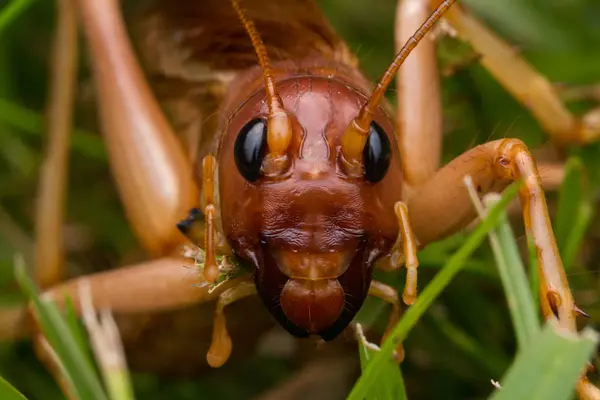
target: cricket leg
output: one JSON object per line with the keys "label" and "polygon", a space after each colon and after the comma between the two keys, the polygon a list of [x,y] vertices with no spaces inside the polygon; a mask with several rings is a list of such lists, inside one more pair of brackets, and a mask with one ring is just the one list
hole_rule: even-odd
{"label": "cricket leg", "polygon": [[230,355],[232,350],[232,342],[227,329],[224,311],[224,307],[236,301],[257,293],[256,286],[252,277],[247,277],[237,282],[228,289],[222,292],[219,296],[216,307],[213,329],[212,342],[207,355],[207,360],[209,365],[216,368],[221,366],[226,362]]}
{"label": "cricket leg", "polygon": [[80,295],[79,290],[81,282],[89,282],[92,302],[97,309],[108,309],[115,313],[133,314],[138,313],[163,311],[180,309],[194,304],[198,304],[215,300],[221,292],[235,285],[241,278],[237,278],[225,281],[217,286],[205,281],[202,276],[197,270],[192,260],[178,257],[166,257],[72,279],[55,286],[43,293],[42,298],[51,299],[60,305],[64,304],[66,297],[71,299],[76,311],[80,313]]}
{"label": "cricket leg", "polygon": [[[480,145],[466,152],[441,169],[409,199],[407,204],[413,229],[420,247],[458,231],[475,218],[476,214],[463,180],[466,175],[471,176],[474,186],[479,194],[502,191],[509,183],[518,180],[522,181],[519,194],[527,235],[536,246],[540,281],[540,299],[542,311],[546,319],[557,320],[560,328],[570,332],[577,332],[575,317],[580,313],[573,300],[554,236],[540,177],[534,160],[524,143],[516,139],[503,139]],[[578,386],[578,391],[583,398],[599,398],[585,395],[600,396],[600,392],[583,378]]]}
{"label": "cricket leg", "polygon": [[116,0],[99,1],[93,0],[77,0],[91,59],[99,102],[99,109],[104,137],[107,145],[113,174],[129,220],[138,238],[149,253],[155,256],[162,256],[173,250],[181,241],[182,237],[175,224],[199,201],[199,191],[194,181],[192,165],[157,102],[134,55],[120,12],[120,2]]}
{"label": "cricket leg", "polygon": [[[401,309],[400,306],[400,301],[396,289],[392,287],[377,281],[372,281],[368,291],[368,295],[379,298],[392,305],[392,309],[387,327],[382,338],[381,343],[383,343],[400,318]],[[402,362],[405,356],[402,343],[398,343],[395,353],[395,357],[398,363]]]}
{"label": "cricket leg", "polygon": [[[87,294],[95,308],[109,310],[113,313],[122,315],[177,310],[198,304],[214,301],[224,292],[250,280],[246,276],[227,280],[215,286],[204,280],[201,273],[196,270],[194,260],[177,257],[166,257],[68,280],[41,293],[40,298],[46,301],[52,301],[60,307],[63,307],[68,298],[78,316],[82,314],[82,296]],[[15,316],[10,331],[5,331],[4,327],[0,332],[9,335],[1,339],[10,339],[17,337],[33,336],[37,354],[64,390],[64,377],[53,353],[48,347],[46,339],[40,333],[40,328],[37,324],[37,319],[31,307],[24,306],[15,310]],[[86,294],[81,291],[84,287],[90,288]]]}
{"label": "cricket leg", "polygon": [[[58,0],[56,28],[52,50],[50,86],[46,112],[47,122],[47,140],[44,161],[41,167],[36,208],[35,229],[35,242],[33,276],[37,284],[42,288],[47,288],[61,281],[65,275],[63,232],[66,190],[68,175],[68,155],[77,73],[77,53],[78,39],[76,10],[74,0]],[[34,347],[37,356],[54,378],[65,395],[70,399],[75,399],[70,391],[55,354],[42,334],[35,334]],[[23,331],[30,332],[28,320],[22,316],[26,314],[24,308],[2,311],[2,326],[11,326],[3,331],[7,335],[21,336]],[[18,319],[10,318],[18,315]]]}
{"label": "cricket leg", "polygon": [[394,207],[399,226],[399,234],[396,242],[389,255],[382,260],[377,264],[377,268],[388,271],[395,271],[405,265],[407,270],[406,282],[403,294],[403,302],[408,305],[413,304],[416,299],[417,293],[417,268],[419,264],[417,256],[417,243],[409,220],[409,216],[406,204],[402,202],[397,202]]}
{"label": "cricket leg", "polygon": [[65,198],[68,170],[68,155],[77,72],[77,21],[74,0],[57,0],[57,23],[52,52],[50,86],[47,110],[47,136],[46,151],[40,173],[35,223],[35,251],[34,278],[39,286],[43,288],[48,287],[62,280],[65,274],[64,265],[63,228],[65,209]]}
{"label": "cricket leg", "polygon": [[[234,286],[245,278],[241,277],[225,281],[216,286],[209,283],[196,271],[194,261],[180,257],[165,257],[67,280],[44,291],[40,295],[42,299],[52,301],[62,308],[67,298],[72,302],[75,312],[81,313],[80,287],[83,282],[89,284],[91,300],[97,309],[108,309],[115,313],[130,314],[181,309],[188,306],[216,300],[222,292]],[[2,339],[27,336],[35,333],[28,324],[26,307],[15,308],[10,311],[12,324],[10,330],[2,330]],[[8,311],[3,311],[3,315],[9,315]]]}
{"label": "cricket leg", "polygon": [[[596,141],[600,136],[600,108],[593,109],[580,118],[573,115],[566,107],[553,84],[536,70],[509,45],[468,12],[459,4],[454,4],[452,8],[446,13],[445,18],[456,31],[459,37],[468,42],[479,55],[479,61],[504,88],[531,112],[543,129],[554,139],[559,143],[564,144],[572,143],[585,144]],[[431,0],[431,8],[437,6],[442,0]]]}
{"label": "cricket leg", "polygon": [[[397,75],[397,120],[396,135],[399,146],[405,184],[409,187],[416,187],[423,183],[433,175],[438,168],[441,160],[442,132],[442,111],[440,89],[440,80],[436,57],[434,40],[425,37],[404,62]],[[409,38],[414,34],[421,24],[430,15],[429,0],[399,0],[397,4],[395,28],[395,41],[396,51],[399,51]]]}

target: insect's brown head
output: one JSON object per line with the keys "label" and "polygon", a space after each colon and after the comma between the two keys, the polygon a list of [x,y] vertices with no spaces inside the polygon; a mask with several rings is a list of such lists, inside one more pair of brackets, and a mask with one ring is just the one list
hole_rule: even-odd
{"label": "insect's brown head", "polygon": [[292,333],[298,336],[318,334],[327,339],[333,338],[349,324],[367,296],[374,262],[388,251],[397,237],[398,229],[393,204],[400,199],[402,178],[398,153],[393,134],[394,124],[382,108],[375,109],[369,135],[362,152],[362,173],[347,172],[342,156],[342,139],[347,127],[368,99],[368,93],[355,89],[336,77],[316,75],[283,77],[277,84],[277,91],[283,100],[282,105],[291,122],[289,145],[280,156],[288,160],[284,169],[273,169],[269,155],[272,151],[268,138],[269,126],[269,109],[264,87],[257,90],[227,118],[220,148],[219,182],[223,229],[236,254],[251,261],[256,269],[256,282],[259,293],[274,316]]}
{"label": "insect's brown head", "polygon": [[[219,153],[219,184],[223,230],[234,252],[254,264],[257,289],[268,309],[289,332],[297,336],[319,335],[326,340],[333,339],[351,322],[367,296],[375,261],[390,250],[399,232],[393,205],[401,199],[402,174],[392,121],[380,105],[386,88],[402,62],[426,30],[418,32],[420,36],[405,46],[372,93],[354,87],[348,76],[314,66],[301,75],[280,71],[277,83],[267,57],[265,48],[251,21],[246,18],[237,1],[231,1],[251,38],[258,56],[264,83],[252,93],[245,93],[244,99],[225,119]],[[426,23],[429,28],[442,13],[438,13]],[[448,8],[452,1],[445,0],[444,7]]]}

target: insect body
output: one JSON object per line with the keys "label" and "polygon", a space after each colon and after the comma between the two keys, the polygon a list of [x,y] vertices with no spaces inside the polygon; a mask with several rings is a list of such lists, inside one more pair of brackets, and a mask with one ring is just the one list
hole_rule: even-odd
{"label": "insect body", "polygon": [[[254,280],[258,293],[273,316],[293,335],[300,337],[316,334],[328,341],[337,337],[354,318],[369,292],[375,262],[390,252],[398,237],[399,227],[394,208],[402,208],[401,198],[402,176],[397,144],[387,135],[394,130],[392,119],[378,103],[385,86],[379,86],[372,100],[367,81],[358,71],[341,62],[316,56],[293,64],[283,62],[271,66],[253,24],[234,1],[233,3],[252,40],[260,61],[260,68],[249,69],[238,78],[246,84],[225,96],[221,118],[222,135],[218,151],[220,218],[224,237],[234,254],[250,262],[254,269]],[[214,159],[210,154],[204,161],[206,220],[205,244],[207,253],[204,274],[207,280],[214,281],[218,275],[215,255],[217,220],[212,190],[214,169]],[[214,345],[209,354],[210,363],[218,366],[230,349],[228,344],[223,354]],[[188,218],[180,227],[186,235],[192,218]],[[407,237],[406,244],[412,244],[412,237]],[[417,282],[411,281],[413,293]]]}
{"label": "insect body", "polygon": [[[357,61],[311,1],[290,0],[278,2],[264,0],[191,2],[155,0],[132,28],[148,75],[155,80],[155,92],[174,122],[173,131],[151,93],[127,40],[116,1],[78,0],[93,65],[105,140],[123,203],[142,245],[155,259],[122,269],[88,276],[94,303],[120,313],[173,310],[216,299],[213,334],[207,360],[215,368],[227,362],[233,346],[226,327],[225,307],[238,299],[256,294],[282,326],[295,336],[318,335],[327,340],[336,337],[352,320],[368,294],[378,296],[393,306],[388,329],[399,319],[400,301],[395,289],[372,280],[373,268],[397,269],[406,266],[407,278],[402,299],[411,305],[417,296],[417,249],[462,229],[476,217],[462,180],[469,174],[480,193],[503,190],[510,181],[522,179],[521,198],[528,235],[539,250],[541,305],[546,319],[557,319],[562,330],[575,331],[576,309],[555,243],[536,164],[524,143],[516,139],[503,139],[476,146],[440,169],[441,121],[433,42],[423,36],[443,14],[460,35],[486,56],[481,59],[520,100],[554,98],[539,76],[520,60],[513,63],[503,44],[453,1],[406,0],[399,2],[398,54],[377,85],[370,84],[357,68]],[[207,285],[192,287],[189,275],[181,272],[180,248],[183,239],[175,224],[197,203],[201,193],[201,206],[177,227],[205,250],[203,279],[212,284],[219,276],[217,254],[241,258],[251,265],[251,277],[235,278],[212,292]],[[600,135],[571,115],[558,101],[529,101],[533,113],[554,137],[581,142]],[[61,235],[40,229],[46,248],[38,248],[36,273],[57,272],[41,286],[59,300],[66,294],[77,300],[77,278],[57,286],[61,273],[45,250],[61,246],[52,240]],[[382,99],[397,70],[399,103],[396,111]],[[583,378],[577,389],[582,396],[599,392]],[[532,93],[522,94],[523,78],[533,80]],[[41,195],[40,208],[52,209]],[[501,74],[494,65],[508,66]],[[191,164],[197,160],[201,166],[195,171]]]}

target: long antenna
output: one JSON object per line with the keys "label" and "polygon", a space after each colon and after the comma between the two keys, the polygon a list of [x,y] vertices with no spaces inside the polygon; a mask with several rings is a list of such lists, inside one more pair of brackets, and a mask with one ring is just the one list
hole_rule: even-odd
{"label": "long antenna", "polygon": [[231,0],[232,5],[250,37],[253,46],[257,54],[264,78],[269,112],[267,127],[267,142],[270,153],[276,157],[281,157],[285,155],[292,138],[292,133],[290,117],[285,111],[281,97],[277,94],[274,80],[266,48],[252,20],[245,15],[240,6],[238,0]]}
{"label": "long antenna", "polygon": [[362,154],[369,132],[374,113],[385,93],[394,76],[407,57],[428,32],[432,29],[433,25],[439,20],[456,0],[444,0],[421,26],[412,37],[409,38],[385,72],[368,100],[360,110],[357,116],[353,119],[342,137],[342,154],[346,162],[351,165],[362,164]]}

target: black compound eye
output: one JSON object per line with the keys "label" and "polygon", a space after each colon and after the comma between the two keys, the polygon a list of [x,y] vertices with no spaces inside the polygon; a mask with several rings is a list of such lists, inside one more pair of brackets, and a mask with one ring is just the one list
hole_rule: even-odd
{"label": "black compound eye", "polygon": [[261,119],[254,119],[249,122],[242,128],[237,137],[234,146],[234,157],[236,165],[240,173],[247,181],[252,182],[256,181],[260,176],[262,163],[265,155],[267,132],[266,123]]}
{"label": "black compound eye", "polygon": [[369,135],[363,151],[364,168],[365,174],[365,179],[371,183],[375,183],[381,180],[386,174],[390,164],[391,152],[390,142],[384,130],[375,122],[371,122]]}

